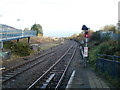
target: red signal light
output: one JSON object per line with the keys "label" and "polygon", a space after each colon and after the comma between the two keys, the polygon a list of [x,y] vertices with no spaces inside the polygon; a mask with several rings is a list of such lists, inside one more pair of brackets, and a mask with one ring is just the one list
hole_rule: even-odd
{"label": "red signal light", "polygon": [[85,34],[85,37],[88,38],[90,36],[87,34]]}
{"label": "red signal light", "polygon": [[87,30],[84,35],[87,39],[89,36]]}

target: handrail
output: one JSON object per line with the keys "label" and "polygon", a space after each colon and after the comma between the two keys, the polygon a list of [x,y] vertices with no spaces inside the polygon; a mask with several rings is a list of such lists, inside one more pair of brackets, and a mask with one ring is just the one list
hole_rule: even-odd
{"label": "handrail", "polygon": [[97,54],[97,56],[103,56],[114,57],[120,58],[120,56],[112,55],[101,54]]}
{"label": "handrail", "polygon": [[108,74],[114,78],[118,78],[116,79],[120,78],[120,71],[119,73],[120,69],[120,56],[111,55],[101,54],[97,54],[96,66],[96,70],[97,69],[103,72],[107,72]]}
{"label": "handrail", "polygon": [[4,29],[0,29],[0,41],[3,41],[8,39],[17,38],[31,37],[37,36],[36,35],[36,31],[32,30],[14,30]]}
{"label": "handrail", "polygon": [[103,58],[99,58],[98,56],[98,60],[99,59],[107,61],[112,62],[120,63],[119,61],[112,60]]}

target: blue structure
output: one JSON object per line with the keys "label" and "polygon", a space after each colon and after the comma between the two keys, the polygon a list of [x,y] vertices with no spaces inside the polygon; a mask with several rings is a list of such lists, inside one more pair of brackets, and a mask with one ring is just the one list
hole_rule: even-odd
{"label": "blue structure", "polygon": [[97,56],[96,67],[97,69],[103,72],[107,72],[111,77],[118,79],[120,79],[120,56],[116,56],[101,54],[103,55],[99,54]]}
{"label": "blue structure", "polygon": [[[30,37],[35,37],[36,35],[36,31],[30,30],[22,30],[16,29],[12,27],[5,25],[0,25],[0,41],[1,45],[0,45],[2,49],[3,47],[3,42],[6,41],[14,40],[18,40],[22,38],[26,38],[30,39]],[[28,41],[29,43],[29,40]]]}

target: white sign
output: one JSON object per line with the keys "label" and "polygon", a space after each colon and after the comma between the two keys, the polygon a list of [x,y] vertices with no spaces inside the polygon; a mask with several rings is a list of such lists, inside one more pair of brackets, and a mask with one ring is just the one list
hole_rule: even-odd
{"label": "white sign", "polygon": [[88,57],[88,47],[84,47],[84,57]]}

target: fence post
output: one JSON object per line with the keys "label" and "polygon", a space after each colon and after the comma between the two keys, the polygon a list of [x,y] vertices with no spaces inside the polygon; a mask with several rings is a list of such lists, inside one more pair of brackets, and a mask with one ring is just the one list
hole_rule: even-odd
{"label": "fence post", "polygon": [[116,58],[117,57],[113,56],[113,60],[112,67],[112,77],[114,78],[116,73],[115,68],[115,62]]}
{"label": "fence post", "polygon": [[96,63],[96,69],[98,69],[98,56],[97,54]]}
{"label": "fence post", "polygon": [[102,66],[102,72],[104,72],[104,60],[102,60],[102,64],[103,68]]}

